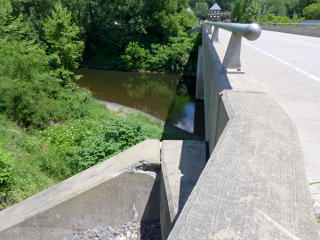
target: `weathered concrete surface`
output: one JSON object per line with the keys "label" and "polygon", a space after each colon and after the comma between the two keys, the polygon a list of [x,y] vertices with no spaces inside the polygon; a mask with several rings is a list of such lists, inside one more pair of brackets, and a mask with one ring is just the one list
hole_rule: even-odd
{"label": "weathered concrete surface", "polygon": [[[212,121],[216,121],[219,110],[212,111],[212,108],[223,109],[222,118],[215,123],[207,123],[205,127],[211,129],[208,141],[215,141],[215,144],[210,143],[210,150],[215,147],[203,172],[179,217],[168,239],[172,240],[185,239],[319,239],[314,212],[306,178],[303,158],[295,126],[292,120],[283,110],[263,89],[257,81],[258,77],[250,75],[227,75],[215,71],[220,67],[221,63],[217,53],[210,42],[208,36],[204,36],[206,41],[203,45],[204,61],[209,66],[204,66],[204,86],[212,96],[205,96],[205,105],[208,97],[213,104],[206,112],[212,114]],[[222,135],[217,130],[219,125],[218,121],[222,121]]]}
{"label": "weathered concrete surface", "polygon": [[137,221],[152,219],[159,219],[159,177],[157,177],[160,166],[160,144],[158,140],[147,140],[115,156],[48,189],[28,199],[0,212],[0,239],[13,240],[19,239],[23,240],[32,239],[58,239],[76,231],[91,228],[100,225],[109,225],[120,226],[127,221]]}
{"label": "weathered concrete surface", "polygon": [[195,98],[198,100],[204,100],[204,93],[203,76],[203,56],[202,58],[203,53],[202,46],[199,46],[198,51],[198,57],[199,61],[197,63],[197,72],[196,89]]}
{"label": "weathered concrete surface", "polygon": [[161,214],[160,218],[162,239],[166,239],[180,214],[203,170],[206,164],[206,149],[205,142],[195,141],[163,141],[161,149],[161,165],[162,169],[160,190],[161,188],[161,203],[160,208]]}
{"label": "weathered concrete surface", "polygon": [[320,37],[320,28],[299,27],[281,26],[272,26],[262,25],[260,26],[262,30],[276,31],[281,32],[295,34],[303,35],[307,36]]}
{"label": "weathered concrete surface", "polygon": [[204,85],[205,119],[205,135],[206,139],[209,143],[209,153],[211,154],[214,148],[220,137],[222,131],[226,125],[228,121],[228,117],[220,103],[221,99],[220,92],[226,89],[231,89],[231,86],[225,74],[220,74],[218,67],[222,64],[207,34],[202,31],[202,38],[207,40],[207,44],[203,44],[203,77]]}
{"label": "weathered concrete surface", "polygon": [[[243,67],[247,70],[245,76],[241,76],[229,75],[229,79],[233,87],[238,89],[245,84],[249,86],[259,84],[259,88],[253,89],[251,91],[263,91],[270,95],[284,110],[294,122],[297,128],[298,135],[304,160],[308,182],[320,182],[320,176],[320,105],[320,70],[319,66],[320,46],[320,39],[316,38],[298,35],[293,35],[277,32],[271,32],[263,31],[259,40],[252,42],[243,39],[242,54],[241,53]],[[214,44],[220,57],[222,57],[227,47],[227,43],[230,36],[229,32],[221,31],[220,36],[222,40],[220,44]],[[319,185],[314,185],[310,187],[314,193],[320,192]],[[317,211],[320,213],[320,204],[316,202]],[[320,201],[320,194],[312,196]]]}
{"label": "weathered concrete surface", "polygon": [[230,116],[230,120],[217,145],[208,163],[169,237],[170,240],[177,239],[318,239],[319,235],[315,223],[315,218],[304,170],[304,165],[297,138],[295,128],[291,121],[268,95],[261,93],[252,93],[225,91],[223,95],[223,101]]}

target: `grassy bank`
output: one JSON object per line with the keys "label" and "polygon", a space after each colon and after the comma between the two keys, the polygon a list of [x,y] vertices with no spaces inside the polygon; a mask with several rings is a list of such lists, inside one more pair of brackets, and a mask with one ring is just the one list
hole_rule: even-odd
{"label": "grassy bank", "polygon": [[0,210],[25,199],[67,178],[115,155],[140,142],[146,139],[190,139],[190,137],[182,133],[171,128],[167,128],[159,121],[153,120],[141,114],[126,113],[109,111],[104,104],[99,104],[93,101],[91,101],[87,116],[75,119],[70,119],[64,122],[52,124],[42,130],[28,130],[19,126],[15,123],[9,120],[4,114],[0,115],[0,166],[1,170],[0,181]]}

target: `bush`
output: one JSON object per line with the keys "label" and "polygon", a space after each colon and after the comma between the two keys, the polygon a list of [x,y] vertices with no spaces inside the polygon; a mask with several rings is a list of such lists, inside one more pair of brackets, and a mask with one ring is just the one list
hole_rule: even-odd
{"label": "bush", "polygon": [[[280,16],[276,16],[273,14],[266,14],[268,15],[264,15],[260,20],[261,23],[296,23],[300,22],[305,19],[303,18],[298,18],[297,14],[294,14],[292,20],[289,17],[285,16],[286,17]],[[289,26],[291,25],[286,25]]]}
{"label": "bush", "polygon": [[121,57],[127,66],[128,68],[135,69],[148,69],[148,64],[146,63],[146,59],[147,61],[149,55],[149,51],[148,50],[143,48],[138,42],[131,42],[126,46],[125,53],[125,54],[121,56]]}
{"label": "bush", "polygon": [[41,146],[40,142],[34,137],[30,136],[19,127],[7,120],[6,116],[0,115],[0,210],[5,208],[37,193],[51,186],[54,183],[41,173],[40,170],[33,160],[37,155],[40,152]]}
{"label": "bush", "polygon": [[0,145],[0,198],[2,197],[6,197],[7,194],[12,188],[14,177],[14,173],[13,169],[11,165],[11,153],[9,153],[3,150]]}
{"label": "bush", "polygon": [[[127,68],[134,69],[148,70],[162,72],[183,72],[192,69],[194,73],[196,70],[196,63],[189,57],[194,55],[191,54],[198,51],[198,47],[201,43],[200,35],[199,33],[193,34],[188,38],[185,33],[180,32],[178,37],[170,37],[166,45],[160,44],[151,44],[150,50],[145,48],[137,42],[133,42],[128,44],[125,50],[125,54],[121,56]],[[190,67],[191,61],[193,66]]]}
{"label": "bush", "polygon": [[[43,150],[41,155],[37,159],[40,163],[41,169],[51,176],[58,180],[62,180],[86,169],[121,152],[134,145],[150,137],[155,137],[152,133],[154,132],[144,125],[141,121],[130,118],[128,119],[122,117],[114,116],[107,119],[95,120],[90,119],[72,120],[64,125],[53,126],[45,130],[41,133],[45,140],[50,146]],[[161,134],[159,132],[156,137],[159,138]]]}
{"label": "bush", "polygon": [[306,19],[311,20],[315,20],[320,19],[320,0],[318,0],[317,3],[314,3],[308,6],[303,9],[303,13],[306,17]]}

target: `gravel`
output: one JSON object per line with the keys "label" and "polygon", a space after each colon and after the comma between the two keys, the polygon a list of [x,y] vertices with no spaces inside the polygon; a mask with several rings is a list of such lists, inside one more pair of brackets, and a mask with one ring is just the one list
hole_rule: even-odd
{"label": "gravel", "polygon": [[77,232],[70,235],[62,239],[65,240],[87,240],[91,239],[96,240],[161,240],[160,222],[153,220],[151,221],[145,221],[140,224],[140,222],[128,222],[124,224],[121,228],[114,228],[111,226],[98,226],[81,232]]}

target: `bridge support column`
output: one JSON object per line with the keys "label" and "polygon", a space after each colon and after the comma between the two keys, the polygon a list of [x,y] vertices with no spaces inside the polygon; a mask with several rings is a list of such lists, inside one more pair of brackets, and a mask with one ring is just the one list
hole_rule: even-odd
{"label": "bridge support column", "polygon": [[199,46],[198,50],[198,54],[197,71],[196,89],[196,93],[195,96],[196,100],[204,100],[204,89],[203,72],[203,51],[202,46]]}

